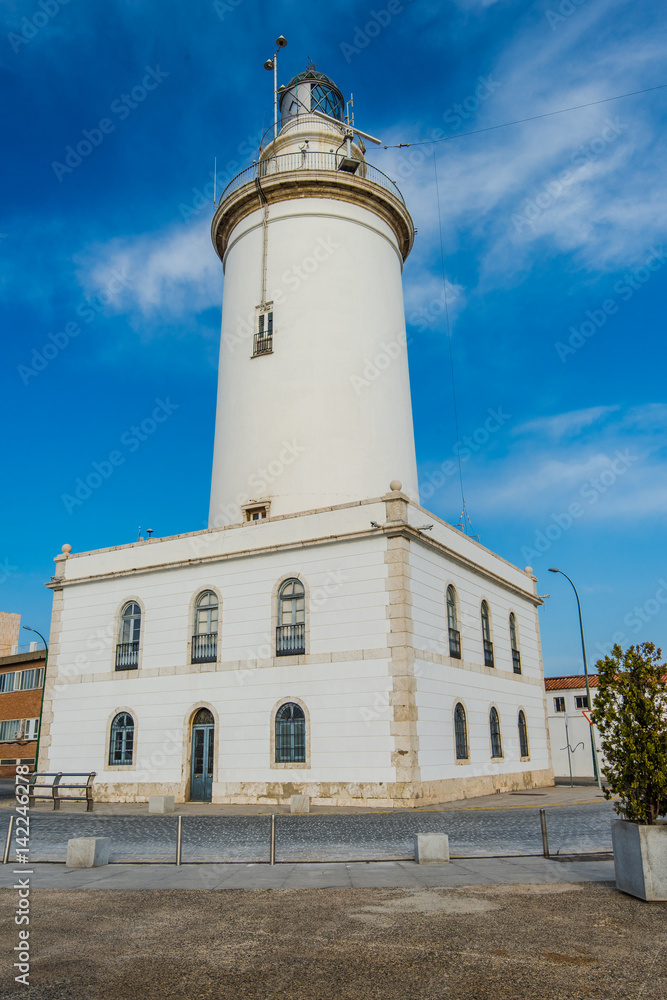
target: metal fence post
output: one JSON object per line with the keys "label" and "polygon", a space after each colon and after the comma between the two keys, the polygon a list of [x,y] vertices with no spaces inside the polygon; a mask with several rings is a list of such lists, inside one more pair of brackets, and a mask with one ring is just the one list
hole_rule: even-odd
{"label": "metal fence post", "polygon": [[273,813],[271,816],[271,826],[270,849],[270,865],[275,865],[275,816]]}
{"label": "metal fence post", "polygon": [[540,808],[540,815],[543,849],[543,856],[547,859],[549,856],[549,849],[547,828],[546,813],[545,808]]}
{"label": "metal fence post", "polygon": [[182,837],[182,816],[178,815],[177,836],[176,863],[177,867],[181,865]]}

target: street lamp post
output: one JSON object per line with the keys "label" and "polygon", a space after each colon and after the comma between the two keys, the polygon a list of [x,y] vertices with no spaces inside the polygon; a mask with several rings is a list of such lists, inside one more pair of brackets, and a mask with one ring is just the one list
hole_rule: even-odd
{"label": "street lamp post", "polygon": [[[592,701],[591,697],[588,671],[581,606],[577,590],[573,582],[569,576],[557,568],[549,568],[549,572],[562,574],[569,581],[574,591],[577,603],[580,627],[583,660],[588,709],[592,709]],[[596,749],[593,725],[591,723],[590,728],[591,746],[594,772],[594,776],[597,781],[599,788],[602,789],[601,778]]]}
{"label": "street lamp post", "polygon": [[47,665],[48,659],[48,644],[42,635],[36,630],[24,625],[23,628],[38,635],[44,644],[45,648],[45,659],[40,708],[38,731],[37,744],[35,758],[35,772],[38,768],[40,740],[41,742],[42,720],[43,709],[45,690]]}
{"label": "street lamp post", "polygon": [[276,40],[277,50],[273,57],[265,61],[264,68],[268,71],[273,71],[274,77],[274,139],[277,138],[278,130],[278,96],[277,73],[277,56],[280,49],[287,45],[287,41],[281,34]]}

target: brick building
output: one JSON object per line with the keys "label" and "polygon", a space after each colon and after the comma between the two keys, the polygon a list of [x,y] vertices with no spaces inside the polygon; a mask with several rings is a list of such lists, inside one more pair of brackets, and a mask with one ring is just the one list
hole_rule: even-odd
{"label": "brick building", "polygon": [[18,644],[20,621],[19,614],[0,613],[0,777],[13,777],[18,760],[34,766],[36,750],[43,679],[46,653],[44,649],[37,649],[37,643],[33,642],[23,647]]}

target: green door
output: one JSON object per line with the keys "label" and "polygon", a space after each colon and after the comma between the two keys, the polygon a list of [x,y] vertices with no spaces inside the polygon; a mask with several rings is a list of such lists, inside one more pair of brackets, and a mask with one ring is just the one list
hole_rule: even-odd
{"label": "green door", "polygon": [[214,751],[214,720],[211,712],[206,709],[200,709],[193,720],[192,733],[191,771],[190,800],[208,802],[212,801],[212,790]]}

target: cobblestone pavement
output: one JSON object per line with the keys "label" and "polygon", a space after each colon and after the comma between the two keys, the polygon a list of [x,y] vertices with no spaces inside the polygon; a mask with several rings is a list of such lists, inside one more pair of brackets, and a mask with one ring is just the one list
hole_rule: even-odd
{"label": "cobblestone pavement", "polygon": [[[444,811],[348,814],[276,815],[276,860],[281,861],[320,860],[324,861],[363,860],[413,857],[413,835],[418,832],[447,832],[452,855],[506,855],[542,852],[539,810],[532,808],[456,810],[450,808]],[[30,817],[30,860],[65,860],[68,838],[107,835],[112,841],[111,861],[174,861],[176,852],[177,816],[117,815],[37,813]],[[184,816],[182,823],[183,862],[257,862],[269,860],[270,816],[225,816]],[[601,801],[588,804],[548,808],[547,813],[550,852],[554,853],[611,851],[610,821],[614,814],[611,802]],[[4,844],[10,812],[4,810],[0,818],[0,840]]]}

